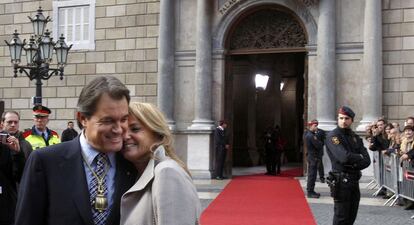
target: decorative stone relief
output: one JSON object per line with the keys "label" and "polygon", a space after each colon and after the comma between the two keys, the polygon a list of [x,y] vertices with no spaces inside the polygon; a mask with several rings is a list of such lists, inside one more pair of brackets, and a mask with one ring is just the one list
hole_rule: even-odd
{"label": "decorative stone relief", "polygon": [[308,7],[309,7],[318,3],[319,0],[302,0],[303,3]]}
{"label": "decorative stone relief", "polygon": [[237,26],[235,30],[231,35],[230,40],[230,50],[241,49],[258,49],[281,48],[304,47],[307,42],[304,30],[298,22],[296,18],[289,14],[281,11],[275,10],[268,9],[264,10],[261,10],[244,18]]}

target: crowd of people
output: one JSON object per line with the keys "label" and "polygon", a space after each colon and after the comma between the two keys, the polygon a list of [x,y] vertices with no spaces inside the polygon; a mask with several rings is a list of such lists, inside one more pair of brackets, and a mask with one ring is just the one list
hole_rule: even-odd
{"label": "crowd of people", "polygon": [[94,79],[82,89],[78,100],[76,117],[78,126],[81,130],[80,135],[74,129],[72,120],[68,122],[68,126],[60,139],[58,134],[47,127],[51,110],[39,104],[33,108],[34,126],[26,131],[19,131],[19,114],[13,110],[2,113],[0,142],[0,225],[27,225],[84,224],[107,225],[124,224],[193,225],[198,224],[201,208],[199,199],[189,171],[183,162],[177,157],[173,144],[173,138],[163,114],[153,105],[146,103],[130,102],[129,89],[116,78],[111,76],[101,76]]}
{"label": "crowd of people", "polygon": [[[366,131],[366,139],[369,144],[369,149],[377,153],[379,158],[381,158],[385,155],[395,154],[399,157],[401,162],[406,160],[410,160],[414,159],[414,117],[407,117],[404,123],[404,126],[401,131],[399,124],[395,122],[393,123],[388,123],[384,118],[380,118],[377,120],[366,126],[365,133]],[[414,202],[407,199],[401,199],[398,203],[399,205],[403,205],[405,209],[414,209]],[[378,192],[378,195],[383,196],[386,198],[390,197],[390,195],[384,188]]]}
{"label": "crowd of people", "polygon": [[369,144],[369,149],[373,151],[377,151],[382,154],[387,154],[394,153],[399,155],[401,160],[406,160],[413,159],[414,153],[413,148],[414,144],[413,140],[414,136],[414,117],[408,117],[405,122],[402,131],[400,128],[399,124],[395,122],[393,123],[388,123],[384,118],[380,118],[377,120],[366,126],[366,138]]}

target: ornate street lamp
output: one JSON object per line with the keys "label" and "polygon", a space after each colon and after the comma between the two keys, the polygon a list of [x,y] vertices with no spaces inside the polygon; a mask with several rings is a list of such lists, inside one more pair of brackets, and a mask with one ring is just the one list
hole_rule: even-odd
{"label": "ornate street lamp", "polygon": [[[61,80],[63,79],[64,66],[66,65],[68,52],[73,45],[67,46],[64,40],[63,34],[55,44],[48,30],[44,31],[46,24],[52,20],[48,17],[44,17],[40,6],[34,18],[29,17],[33,25],[34,33],[31,37],[28,44],[26,44],[26,40],[21,41],[16,30],[10,42],[5,41],[10,50],[11,62],[14,67],[14,77],[17,77],[17,72],[24,73],[31,80],[36,80],[36,95],[34,99],[34,105],[42,105],[42,80],[47,80],[54,75],[59,75]],[[53,50],[55,50],[57,59],[57,68],[49,68],[49,64],[52,62]],[[25,49],[26,54],[27,66],[20,66],[22,49]]]}

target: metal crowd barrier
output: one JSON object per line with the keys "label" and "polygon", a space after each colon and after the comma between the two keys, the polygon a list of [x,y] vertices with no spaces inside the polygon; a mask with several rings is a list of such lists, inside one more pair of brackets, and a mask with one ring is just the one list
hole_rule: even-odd
{"label": "metal crowd barrier", "polygon": [[373,158],[372,162],[373,162],[374,175],[374,179],[376,184],[373,188],[379,186],[379,189],[372,195],[375,196],[383,189],[383,185],[382,172],[382,157],[381,157],[379,152],[373,152]]}
{"label": "metal crowd barrier", "polygon": [[[375,182],[379,185],[379,189],[373,194],[376,195],[384,188],[393,193],[393,196],[384,203],[385,206],[389,203],[390,207],[394,205],[398,199],[402,197],[411,201],[414,201],[414,160],[410,161],[406,161],[400,162],[400,156],[396,154],[392,154],[388,155],[378,154],[380,152],[374,152],[373,156],[374,178]],[[410,218],[414,219],[414,215]]]}
{"label": "metal crowd barrier", "polygon": [[401,197],[414,201],[414,168],[413,161],[403,161],[402,166],[402,173],[400,187],[399,192]]}
{"label": "metal crowd barrier", "polygon": [[383,182],[383,183],[382,187],[393,193],[393,196],[387,200],[384,204],[385,205],[386,205],[391,202],[390,206],[394,205],[400,196],[399,185],[399,157],[395,154],[392,154],[388,155],[381,155],[382,161],[381,159],[382,165],[380,166],[381,170],[381,175]]}

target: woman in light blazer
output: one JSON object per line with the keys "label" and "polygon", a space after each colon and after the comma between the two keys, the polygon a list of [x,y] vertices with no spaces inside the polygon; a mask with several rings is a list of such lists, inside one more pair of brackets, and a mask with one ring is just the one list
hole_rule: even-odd
{"label": "woman in light blazer", "polygon": [[134,164],[140,176],[136,183],[122,196],[121,203],[121,225],[193,225],[198,224],[198,220],[201,212],[201,207],[196,190],[188,170],[182,161],[178,159],[173,149],[172,136],[164,117],[160,111],[154,106],[148,103],[140,103],[134,102],[130,104],[129,128],[124,141],[124,147],[122,151],[125,158]]}

